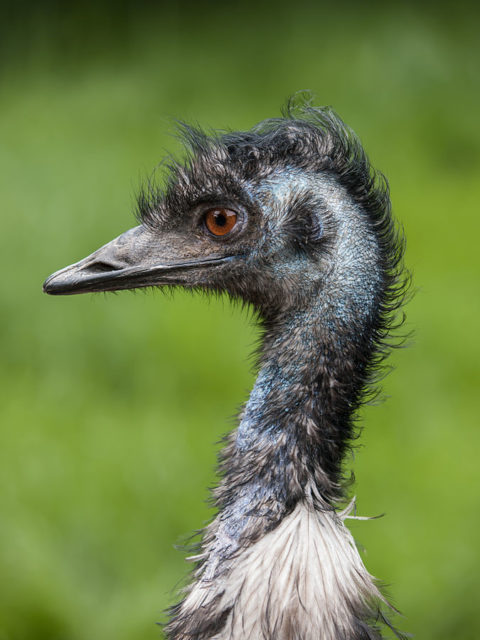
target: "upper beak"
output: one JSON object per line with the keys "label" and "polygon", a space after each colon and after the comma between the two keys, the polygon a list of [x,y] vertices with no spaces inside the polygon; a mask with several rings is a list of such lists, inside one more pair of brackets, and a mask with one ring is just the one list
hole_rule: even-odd
{"label": "upper beak", "polygon": [[44,292],[54,295],[64,295],[102,291],[111,291],[167,284],[187,284],[189,280],[186,272],[196,269],[229,261],[231,257],[219,256],[195,257],[185,259],[178,255],[173,246],[163,242],[141,225],[124,233],[79,262],[61,269],[50,276],[44,283],[43,288]]}

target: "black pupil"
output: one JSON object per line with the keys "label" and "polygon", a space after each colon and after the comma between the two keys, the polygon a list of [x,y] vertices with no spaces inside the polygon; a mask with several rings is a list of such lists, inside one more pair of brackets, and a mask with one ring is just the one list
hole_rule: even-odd
{"label": "black pupil", "polygon": [[222,227],[226,225],[227,219],[226,215],[222,213],[216,213],[215,216],[215,224],[218,226]]}

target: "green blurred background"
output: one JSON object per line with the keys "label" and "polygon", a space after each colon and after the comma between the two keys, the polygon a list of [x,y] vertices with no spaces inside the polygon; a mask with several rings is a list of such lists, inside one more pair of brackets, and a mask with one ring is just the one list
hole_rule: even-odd
{"label": "green blurred background", "polygon": [[408,236],[407,262],[414,274],[417,294],[408,307],[408,328],[416,331],[413,345],[392,355],[395,370],[384,382],[388,402],[363,410],[364,433],[354,461],[359,514],[387,513],[384,519],[351,524],[370,571],[388,584],[390,596],[405,616],[396,623],[419,639],[479,639],[479,469],[478,392],[480,348],[478,337],[479,293],[478,255],[480,184],[480,112],[478,13],[472,5],[356,4],[301,2],[285,4],[112,3],[74,4],[17,2],[2,6],[0,49],[1,370],[0,515],[0,640],[147,640],[161,637],[160,621],[187,569],[182,554],[172,547],[212,515],[204,501],[214,480],[216,445],[253,381],[249,355],[258,336],[247,315],[224,301],[211,301],[186,295],[132,294],[47,298],[40,289],[47,274],[80,258],[133,224],[134,191],[167,151],[180,152],[171,132],[173,116],[215,127],[248,128],[261,119],[277,115],[286,97],[300,89],[312,89],[318,104],[331,104],[360,135],[372,160],[390,179],[394,208]]}

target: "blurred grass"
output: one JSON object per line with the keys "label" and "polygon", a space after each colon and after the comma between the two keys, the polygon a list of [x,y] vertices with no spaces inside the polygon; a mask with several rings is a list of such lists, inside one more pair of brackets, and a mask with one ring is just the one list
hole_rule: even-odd
{"label": "blurred grass", "polygon": [[351,525],[365,549],[367,567],[390,585],[389,591],[405,617],[398,624],[418,638],[470,640],[480,636],[477,610],[480,582],[479,531],[478,398],[480,343],[478,336],[478,219],[480,153],[477,12],[463,4],[451,16],[448,7],[378,6],[308,4],[260,6],[247,5],[76,5],[62,12],[55,4],[18,3],[6,13],[1,42],[0,106],[1,316],[0,576],[0,640],[148,639],[161,637],[153,622],[160,620],[186,570],[182,555],[172,547],[209,517],[206,486],[212,485],[216,443],[253,381],[247,357],[257,337],[246,316],[225,302],[177,296],[129,294],[51,299],[41,294],[41,282],[51,271],[76,260],[133,224],[131,212],[136,185],[178,143],[170,137],[172,116],[216,127],[244,128],[278,113],[286,97],[299,89],[312,88],[319,104],[332,104],[360,134],[373,161],[389,176],[396,213],[406,228],[409,261],[418,291],[408,308],[409,328],[416,330],[415,345],[392,356],[397,369],[384,383],[388,403],[364,409],[365,428],[355,462],[359,512],[365,514],[388,513],[382,520]]}

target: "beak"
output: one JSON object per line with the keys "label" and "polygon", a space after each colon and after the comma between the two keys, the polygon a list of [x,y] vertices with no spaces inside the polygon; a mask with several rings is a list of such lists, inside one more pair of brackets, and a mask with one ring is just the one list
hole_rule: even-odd
{"label": "beak", "polygon": [[201,284],[201,279],[190,272],[207,267],[222,264],[231,260],[233,256],[193,256],[189,259],[178,255],[174,248],[176,244],[182,249],[182,243],[166,235],[160,238],[142,226],[138,226],[124,233],[79,262],[57,271],[44,282],[43,288],[44,292],[53,295],[69,295],[89,292],[112,291],[162,285],[190,285]]}

